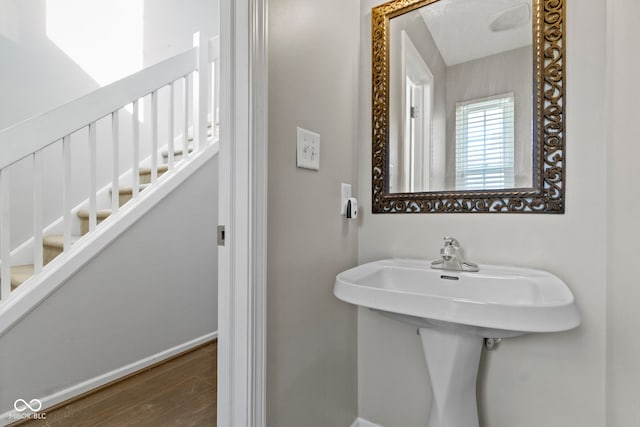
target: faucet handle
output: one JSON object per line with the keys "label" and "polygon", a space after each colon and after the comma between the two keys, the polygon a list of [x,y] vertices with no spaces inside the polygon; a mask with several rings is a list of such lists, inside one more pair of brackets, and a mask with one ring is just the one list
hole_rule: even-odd
{"label": "faucet handle", "polygon": [[452,237],[444,237],[444,244],[440,251],[441,259],[432,262],[431,266],[432,268],[456,271],[462,271],[475,272],[479,271],[478,265],[464,260],[464,254],[458,240]]}
{"label": "faucet handle", "polygon": [[445,237],[445,241],[444,246],[440,249],[440,253],[443,259],[448,260],[446,261],[453,259],[457,254],[459,247],[457,240],[453,238],[449,238]]}
{"label": "faucet handle", "polygon": [[444,237],[444,243],[445,247],[448,246],[460,247],[459,246],[459,244],[458,240],[452,237]]}

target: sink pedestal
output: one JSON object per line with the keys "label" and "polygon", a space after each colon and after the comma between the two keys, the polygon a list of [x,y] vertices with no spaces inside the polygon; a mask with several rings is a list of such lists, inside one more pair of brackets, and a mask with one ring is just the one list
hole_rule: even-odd
{"label": "sink pedestal", "polygon": [[432,384],[432,406],[428,427],[479,427],[476,398],[476,380],[483,343],[483,337],[506,338],[533,332],[539,333],[570,330],[580,325],[580,317],[573,295],[564,282],[557,277],[544,271],[514,267],[481,265],[478,272],[434,270],[425,260],[388,259],[363,264],[338,274],[333,293],[341,300],[377,311],[384,315],[418,327]]}
{"label": "sink pedestal", "polygon": [[431,382],[432,394],[432,404],[428,427],[479,427],[477,411],[476,388],[476,381],[480,357],[483,346],[483,337],[464,334],[455,329],[441,328],[419,328],[419,334],[421,338]]}

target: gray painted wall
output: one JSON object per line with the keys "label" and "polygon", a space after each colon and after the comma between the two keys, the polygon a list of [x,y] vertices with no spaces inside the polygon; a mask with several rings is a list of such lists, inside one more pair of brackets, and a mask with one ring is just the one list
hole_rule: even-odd
{"label": "gray painted wall", "polygon": [[10,410],[17,398],[33,399],[49,395],[217,330],[217,251],[215,226],[218,214],[217,191],[218,164],[217,156],[201,168],[60,287],[57,291],[0,338],[0,413]]}
{"label": "gray painted wall", "polygon": [[[607,176],[604,160],[607,153],[605,125],[605,0],[590,0],[567,4],[567,207],[565,215],[523,215],[371,214],[370,125],[370,40],[367,29],[370,25],[370,9],[380,1],[364,0],[361,5],[363,35],[360,84],[359,191],[362,219],[358,235],[358,263],[390,257],[436,258],[444,235],[452,235],[460,239],[470,261],[527,266],[550,271],[566,281],[574,293],[583,315],[581,328],[566,333],[530,335],[504,341],[498,350],[483,356],[478,387],[481,425],[495,427],[601,427],[605,425],[605,355],[607,256],[607,210],[603,202]],[[384,426],[423,427],[427,421],[430,400],[428,378],[418,337],[414,328],[365,310],[359,310],[358,322],[359,415]],[[621,391],[637,392],[627,380],[619,384]],[[637,323],[637,316],[630,314],[620,316],[620,321],[630,319]],[[631,361],[621,355],[627,369],[632,369]],[[621,298],[635,295],[636,291],[625,291]],[[621,426],[636,425],[627,419]],[[621,179],[633,176],[621,171]],[[626,9],[637,9],[625,1]]]}
{"label": "gray painted wall", "polygon": [[[356,115],[358,83],[358,1],[271,0],[269,5],[269,151],[267,333],[267,425],[275,427],[326,427],[349,426],[357,415],[356,309],[337,300],[332,293],[335,274],[356,264],[357,223],[340,217],[340,182],[352,183],[356,192]],[[296,125],[321,134],[320,171],[296,169]]]}
{"label": "gray painted wall", "polygon": [[630,427],[640,425],[640,370],[637,365],[640,358],[640,340],[638,336],[640,321],[638,306],[640,299],[640,280],[635,268],[639,256],[640,228],[638,224],[640,169],[638,165],[639,151],[637,121],[640,114],[638,103],[640,91],[637,81],[640,60],[637,55],[637,42],[640,38],[640,3],[634,0],[608,0],[607,44],[608,84],[608,142],[607,159],[608,181],[606,198],[596,196],[601,204],[605,199],[609,205],[606,227],[608,236],[607,279],[607,418],[606,425],[610,427]]}

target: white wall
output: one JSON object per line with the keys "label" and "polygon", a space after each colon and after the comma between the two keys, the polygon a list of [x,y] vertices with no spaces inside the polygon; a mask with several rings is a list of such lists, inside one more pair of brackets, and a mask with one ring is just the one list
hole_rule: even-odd
{"label": "white wall", "polygon": [[193,46],[192,35],[199,30],[207,39],[219,34],[219,0],[144,0],[145,19],[144,26],[144,66],[151,65],[173,55],[179,54]]}
{"label": "white wall", "polygon": [[[0,101],[0,129],[68,102],[97,88],[101,85],[78,62],[78,58],[71,57],[47,35],[47,9],[65,3],[59,0],[50,4],[45,0],[0,0],[0,50],[3,60],[0,69],[0,92],[4,95]],[[143,49],[141,53],[140,66],[148,66],[192,47],[192,34],[198,30],[210,38],[218,33],[218,0],[143,0],[143,19],[140,23],[143,33]],[[119,60],[119,44],[103,41],[109,48],[96,53],[94,60],[97,65],[106,67]],[[71,22],[82,21],[84,11],[68,10]],[[110,5],[109,0],[90,0],[97,10]],[[117,28],[120,23],[113,21],[112,26]],[[82,41],[83,33],[76,36]]]}
{"label": "white wall", "polygon": [[0,0],[0,9],[3,13],[2,29],[0,27],[0,51],[3,65],[0,69],[0,90],[3,95],[0,104],[0,129],[67,102],[98,87],[97,83],[89,76],[70,58],[46,36],[46,0]]}
{"label": "white wall", "polygon": [[638,84],[638,72],[640,61],[637,54],[637,42],[640,38],[640,3],[634,0],[608,0],[607,62],[608,66],[608,148],[607,155],[608,183],[606,200],[609,206],[607,226],[608,234],[608,268],[607,379],[607,427],[632,427],[640,425],[640,371],[638,364],[640,357],[640,340],[637,335],[640,328],[640,317],[638,307],[640,300],[640,280],[635,267],[639,257],[640,228],[638,224],[640,171],[638,164],[640,153],[637,124],[640,113],[638,102],[640,91]]}
{"label": "white wall", "polygon": [[[3,62],[0,71],[0,129],[49,110],[90,92],[105,84],[192,47],[192,34],[199,30],[210,37],[218,33],[218,0],[136,0],[140,8],[129,7],[132,16],[134,9],[141,13],[131,17],[125,13],[115,14],[122,19],[106,25],[113,33],[104,33],[79,25],[74,39],[81,42],[68,46],[52,34],[47,18],[53,16],[64,16],[66,11],[71,19],[66,25],[72,28],[91,17],[104,26],[99,14],[101,10],[112,8],[114,2],[107,0],[88,0],[93,4],[77,8],[70,7],[79,0],[0,0],[0,56]],[[32,175],[31,158],[11,168],[11,242],[13,249],[32,235]],[[44,159],[45,167],[43,219],[46,225],[62,215],[62,161],[60,144],[45,151]],[[88,156],[86,130],[72,139],[72,188],[71,197],[73,206],[88,198]],[[120,62],[128,44],[117,37],[135,29],[141,40],[138,65],[118,75],[118,67],[110,75],[111,81],[103,79],[95,70],[107,69]],[[99,189],[111,181],[110,121],[106,120],[98,128],[98,158],[97,181]],[[130,147],[131,112],[122,109],[120,128],[121,132],[120,165],[123,172],[131,167],[132,153]],[[144,111],[148,118],[142,123],[141,159],[150,154],[149,124],[148,115],[150,110],[147,99]],[[166,120],[160,120],[160,145],[166,144]],[[165,93],[160,94],[160,114],[166,111]],[[182,114],[176,114],[176,129],[182,129]],[[176,93],[177,101],[181,100],[182,92],[179,85]],[[135,19],[140,21],[137,30]]]}
{"label": "white wall", "polygon": [[[476,262],[527,266],[549,271],[564,279],[574,293],[583,316],[583,324],[578,329],[564,333],[531,335],[503,341],[498,350],[483,355],[478,386],[481,425],[495,427],[601,427],[605,425],[605,394],[606,256],[606,209],[602,199],[607,187],[604,161],[606,154],[604,117],[606,117],[604,89],[605,73],[605,0],[591,0],[567,4],[567,166],[566,214],[562,215],[523,215],[371,214],[370,45],[370,9],[380,1],[362,0],[361,5],[362,23],[360,91],[359,190],[362,217],[358,235],[358,263],[389,257],[437,258],[443,235],[453,235],[461,241],[469,259]],[[426,425],[430,400],[428,378],[418,337],[414,328],[361,309],[358,316],[358,386],[359,416],[388,427],[414,427]]]}
{"label": "white wall", "polygon": [[0,414],[12,409],[17,398],[29,399],[45,397],[210,333],[217,331],[217,251],[215,226],[218,212],[217,191],[218,162],[216,157],[202,167],[74,275],[53,294],[0,338]]}
{"label": "white wall", "polygon": [[[356,309],[335,299],[332,292],[335,274],[356,264],[357,223],[344,220],[339,214],[341,182],[356,184],[356,116],[358,81],[358,1],[270,0],[269,5],[269,149],[267,332],[267,425],[275,427],[348,427],[357,416],[356,335]],[[320,171],[296,169],[296,125],[321,134]]]}

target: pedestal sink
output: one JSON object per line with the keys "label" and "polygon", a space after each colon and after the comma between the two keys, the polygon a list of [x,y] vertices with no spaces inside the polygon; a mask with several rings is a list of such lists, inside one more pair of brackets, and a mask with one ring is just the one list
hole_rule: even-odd
{"label": "pedestal sink", "polygon": [[555,332],[572,329],[580,325],[580,317],[573,295],[564,282],[550,273],[532,269],[480,264],[478,273],[431,269],[427,260],[389,259],[364,264],[338,274],[334,288],[334,295],[343,301],[376,310],[385,315],[418,327],[431,380],[433,398],[428,427],[479,427],[476,400],[476,378],[484,338],[507,338],[529,333]]}

